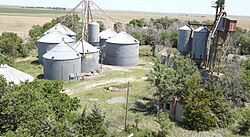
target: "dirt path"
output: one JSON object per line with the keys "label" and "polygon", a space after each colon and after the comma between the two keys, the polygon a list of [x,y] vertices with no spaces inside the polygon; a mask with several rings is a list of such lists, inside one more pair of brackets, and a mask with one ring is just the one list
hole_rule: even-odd
{"label": "dirt path", "polygon": [[[107,81],[107,80],[98,81],[94,83],[91,83],[93,84],[87,82],[85,83],[81,83],[82,85],[83,88],[84,86],[84,90],[90,90],[97,87],[102,87],[107,85],[110,84],[114,83],[119,84],[123,84],[129,82],[127,81],[133,82],[137,82],[144,81],[148,78],[147,77],[143,77],[140,79],[132,78],[132,77],[130,78],[125,78],[127,79],[121,78],[117,78],[110,80]],[[69,95],[71,95],[80,91],[66,90],[62,93],[65,93]]]}

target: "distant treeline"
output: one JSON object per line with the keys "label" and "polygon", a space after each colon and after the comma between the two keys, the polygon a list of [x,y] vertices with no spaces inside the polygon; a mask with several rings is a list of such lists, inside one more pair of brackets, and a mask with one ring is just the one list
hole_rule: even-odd
{"label": "distant treeline", "polygon": [[66,10],[66,8],[58,7],[34,7],[31,6],[27,7],[21,7],[26,9],[28,8],[31,9],[46,9],[59,10]]}

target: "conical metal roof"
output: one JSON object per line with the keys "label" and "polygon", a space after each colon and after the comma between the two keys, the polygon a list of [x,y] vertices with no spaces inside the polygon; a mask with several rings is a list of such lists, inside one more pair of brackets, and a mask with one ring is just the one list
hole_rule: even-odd
{"label": "conical metal roof", "polygon": [[[99,51],[99,49],[98,49],[87,42],[83,40],[84,52],[85,53],[94,53]],[[77,52],[82,53],[83,53],[82,41],[80,41],[78,42],[72,46]]]}
{"label": "conical metal roof", "polygon": [[113,30],[110,28],[109,28],[101,32],[100,33],[100,39],[108,39],[113,37],[118,34],[118,33]]}
{"label": "conical metal roof", "polygon": [[180,30],[191,30],[192,28],[188,26],[182,26],[182,27],[178,29]]}
{"label": "conical metal roof", "polygon": [[13,82],[18,85],[19,84],[22,82],[26,82],[26,81],[30,82],[34,80],[34,78],[32,76],[21,71],[9,66],[5,64],[1,65],[0,66],[0,75],[1,75],[5,78],[8,83]]}
{"label": "conical metal roof", "polygon": [[38,40],[38,42],[43,43],[50,43],[54,44],[61,43],[64,38],[64,40],[65,42],[70,43],[74,42],[74,40],[68,36],[64,34],[60,33],[62,32],[57,31],[53,31],[53,32],[47,34],[42,37]]}
{"label": "conical metal roof", "polygon": [[204,27],[200,27],[196,29],[195,32],[197,32],[206,33],[210,31],[206,28]]}
{"label": "conical metal roof", "polygon": [[64,42],[61,43],[57,45],[53,48],[43,55],[43,58],[53,60],[70,60],[80,58],[80,57],[79,53],[75,50],[69,45]]}
{"label": "conical metal roof", "polygon": [[54,31],[58,31],[62,33],[63,34],[70,36],[76,36],[76,33],[71,30],[62,24],[60,23],[57,24],[42,34],[46,34],[45,35]]}
{"label": "conical metal roof", "polygon": [[123,31],[124,32],[121,32],[115,36],[111,38],[106,41],[107,43],[122,44],[139,44],[139,41],[127,33]]}

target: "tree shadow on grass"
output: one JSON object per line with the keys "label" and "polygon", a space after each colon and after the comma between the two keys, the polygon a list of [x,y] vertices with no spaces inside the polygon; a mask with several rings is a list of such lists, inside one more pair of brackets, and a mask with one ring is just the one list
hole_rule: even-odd
{"label": "tree shadow on grass", "polygon": [[136,101],[133,103],[133,107],[128,110],[131,111],[134,113],[140,112],[144,114],[145,115],[153,115],[157,113],[157,106],[154,100],[147,98],[143,98],[143,100],[140,100]]}
{"label": "tree shadow on grass", "polygon": [[39,74],[37,77],[37,79],[44,79],[44,75],[43,74]]}
{"label": "tree shadow on grass", "polygon": [[40,65],[38,62],[38,60],[35,60],[31,62],[31,64],[36,65]]}

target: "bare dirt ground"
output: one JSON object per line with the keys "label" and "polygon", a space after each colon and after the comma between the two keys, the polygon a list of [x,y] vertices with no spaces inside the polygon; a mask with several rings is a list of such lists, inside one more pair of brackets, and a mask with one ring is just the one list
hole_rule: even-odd
{"label": "bare dirt ground", "polygon": [[17,33],[20,37],[24,39],[25,38],[28,36],[28,33],[32,26],[35,25],[41,25],[51,20],[53,18],[51,17],[43,17],[27,16],[21,15],[23,16],[7,15],[0,15],[0,33],[7,31],[9,32],[13,32]]}

